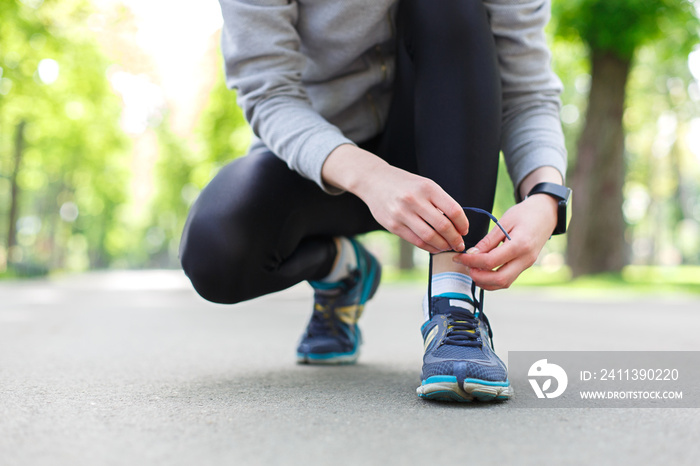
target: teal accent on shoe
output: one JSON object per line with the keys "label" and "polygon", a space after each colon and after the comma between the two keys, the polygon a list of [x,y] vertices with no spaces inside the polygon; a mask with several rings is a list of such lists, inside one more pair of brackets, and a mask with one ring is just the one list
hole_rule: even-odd
{"label": "teal accent on shoe", "polygon": [[453,299],[460,299],[465,300],[471,303],[472,301],[470,297],[462,293],[448,292],[449,293],[444,293],[434,296],[437,297],[441,297]]}
{"label": "teal accent on shoe", "polygon": [[442,383],[446,382],[451,383],[449,382],[457,383],[457,378],[454,376],[432,376],[427,379],[423,381],[422,381],[421,385],[424,385],[434,383]]}
{"label": "teal accent on shoe", "polygon": [[468,378],[463,381],[466,383],[473,383],[482,385],[493,386],[498,386],[505,387],[510,386],[510,384],[509,380],[504,381],[506,382],[501,382],[489,381],[477,379],[470,379]]}
{"label": "teal accent on shoe", "polygon": [[372,268],[366,281],[361,300],[361,303],[366,303],[369,299],[373,292],[375,287],[375,282],[377,275],[377,268]]}
{"label": "teal accent on shoe", "polygon": [[309,283],[314,289],[321,290],[328,290],[337,289],[343,286],[343,282],[340,281],[336,282],[329,282],[313,281],[309,281]]}
{"label": "teal accent on shoe", "polygon": [[377,283],[375,283],[378,273],[380,269],[376,261],[369,257],[367,252],[362,250],[365,249],[353,238],[349,238],[357,258],[357,265],[359,270],[367,270],[368,274],[364,278],[362,286],[362,290],[360,296],[359,303],[363,304],[367,302],[376,290]]}
{"label": "teal accent on shoe", "polygon": [[356,355],[357,349],[354,350],[350,352],[340,353],[342,352],[331,353],[297,353],[297,357],[301,359],[306,358],[313,360],[327,360],[342,357]]}

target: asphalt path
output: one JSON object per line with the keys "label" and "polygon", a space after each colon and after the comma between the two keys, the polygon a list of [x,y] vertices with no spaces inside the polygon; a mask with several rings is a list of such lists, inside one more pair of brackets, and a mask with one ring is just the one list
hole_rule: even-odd
{"label": "asphalt path", "polygon": [[[0,283],[0,465],[309,465],[542,464],[700,464],[700,417],[697,409],[518,408],[517,398],[501,404],[456,404],[425,401],[416,397],[422,354],[420,333],[422,288],[414,285],[384,285],[368,305],[362,324],[366,341],[358,365],[339,367],[314,367],[295,365],[295,347],[310,312],[311,290],[305,285],[235,306],[214,305],[199,298],[177,271],[96,273],[51,280]],[[700,298],[687,296],[637,296],[627,293],[592,294],[518,288],[486,295],[498,353],[505,356],[509,350],[699,350]]]}

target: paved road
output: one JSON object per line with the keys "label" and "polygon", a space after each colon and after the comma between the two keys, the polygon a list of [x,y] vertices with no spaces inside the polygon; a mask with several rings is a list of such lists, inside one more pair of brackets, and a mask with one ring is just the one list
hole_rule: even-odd
{"label": "paved road", "polygon": [[[360,365],[345,367],[321,368],[294,365],[294,348],[308,315],[310,291],[301,287],[232,307],[209,304],[196,296],[178,272],[110,273],[67,278],[51,282],[0,283],[0,465],[131,465],[446,464],[700,464],[700,417],[697,409],[520,409],[515,401],[493,405],[457,405],[422,401],[415,396],[422,351],[419,333],[421,289],[414,286],[384,286],[369,305],[363,324],[366,342]],[[700,299],[694,298],[640,298],[627,295],[568,296],[540,291],[513,290],[489,294],[488,305],[500,355],[510,350],[699,350]]]}

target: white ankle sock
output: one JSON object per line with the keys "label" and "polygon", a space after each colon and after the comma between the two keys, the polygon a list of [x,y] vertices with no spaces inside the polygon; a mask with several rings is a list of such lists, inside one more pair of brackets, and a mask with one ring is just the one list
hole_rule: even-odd
{"label": "white ankle sock", "polygon": [[344,237],[334,238],[337,250],[337,254],[335,262],[329,274],[320,281],[324,283],[333,283],[338,282],[349,276],[350,273],[358,267],[355,249],[349,239]]}
{"label": "white ankle sock", "polygon": [[[471,298],[472,294],[472,279],[467,275],[456,272],[445,272],[443,273],[433,274],[431,279],[432,297],[444,296],[454,298]],[[424,317],[426,321],[430,318],[429,314],[428,297],[427,292],[423,301],[423,307]]]}

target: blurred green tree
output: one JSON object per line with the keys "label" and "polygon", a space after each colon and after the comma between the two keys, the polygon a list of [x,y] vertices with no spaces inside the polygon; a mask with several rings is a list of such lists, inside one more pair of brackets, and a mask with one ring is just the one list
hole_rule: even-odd
{"label": "blurred green tree", "polygon": [[570,183],[574,191],[573,206],[574,214],[568,236],[568,261],[574,276],[609,271],[620,271],[628,259],[625,237],[625,223],[622,212],[625,165],[624,157],[625,135],[623,119],[627,83],[636,53],[643,45],[653,44],[670,60],[685,60],[697,40],[698,23],[693,2],[685,0],[557,0],[552,7],[559,37],[581,39],[588,48],[591,72],[590,87],[585,123],[577,145],[577,156]]}
{"label": "blurred green tree", "polygon": [[90,29],[76,26],[89,22],[92,11],[87,0],[0,0],[2,19],[0,23],[0,181],[0,236],[5,247],[0,247],[0,270],[8,264],[21,272],[31,269],[35,272],[64,267],[80,269],[107,265],[113,256],[122,252],[110,247],[105,239],[118,222],[117,209],[126,197],[129,173],[125,149],[129,143],[119,127],[121,101],[111,90],[106,74],[109,64],[93,40]]}
{"label": "blurred green tree", "polygon": [[156,167],[155,194],[152,207],[152,219],[145,235],[149,257],[148,262],[149,266],[170,267],[179,265],[177,255],[180,237],[189,208],[203,188],[224,165],[234,159],[245,154],[250,142],[252,133],[240,109],[236,103],[236,95],[226,87],[222,69],[219,65],[217,80],[209,94],[206,106],[200,116],[192,144],[172,132],[166,119],[156,130],[158,136],[160,151],[158,162]]}

